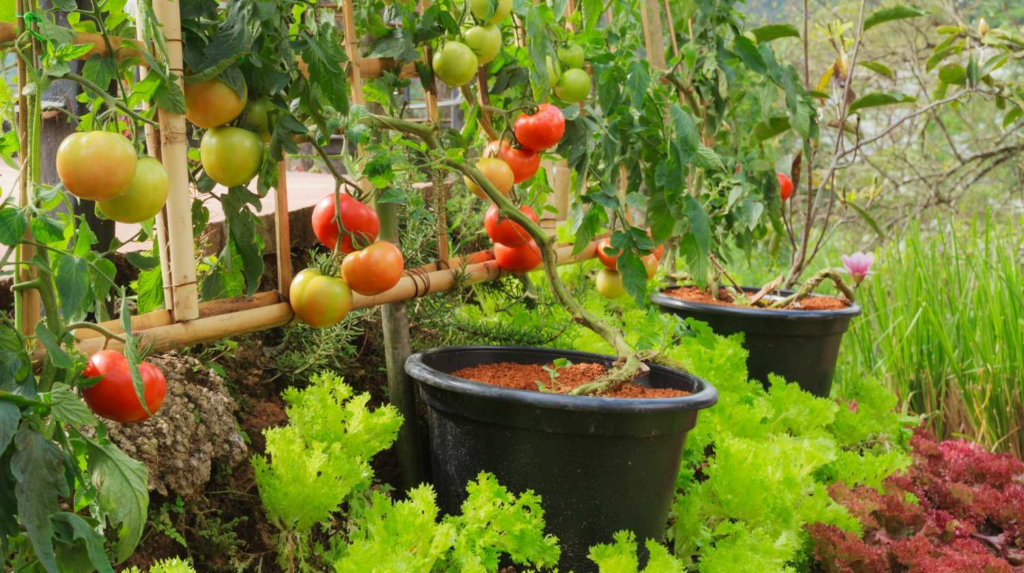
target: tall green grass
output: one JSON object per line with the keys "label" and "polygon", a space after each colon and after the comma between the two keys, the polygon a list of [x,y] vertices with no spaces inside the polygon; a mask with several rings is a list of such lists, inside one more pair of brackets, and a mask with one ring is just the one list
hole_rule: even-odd
{"label": "tall green grass", "polygon": [[926,414],[930,428],[940,437],[967,436],[996,451],[1007,451],[1024,458],[1024,291],[1024,242],[1019,225],[997,226],[991,221],[968,228],[924,233],[916,227],[878,253],[873,274],[862,286],[856,299],[865,309],[844,339],[837,376],[840,394],[843,381],[873,375],[891,386],[912,412]]}

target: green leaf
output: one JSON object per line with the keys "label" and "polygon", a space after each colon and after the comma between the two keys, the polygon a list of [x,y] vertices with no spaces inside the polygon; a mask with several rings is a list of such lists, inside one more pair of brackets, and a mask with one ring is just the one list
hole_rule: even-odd
{"label": "green leaf", "polygon": [[162,275],[161,270],[158,266],[154,267],[140,272],[137,280],[134,284],[134,289],[137,295],[137,312],[143,314],[164,307]]}
{"label": "green leaf", "polygon": [[41,321],[36,328],[36,335],[41,344],[46,348],[48,357],[57,368],[71,368],[73,365],[71,358],[67,355],[61,346],[54,333],[51,332],[44,322]]}
{"label": "green leaf", "polygon": [[718,155],[713,149],[700,145],[694,159],[694,164],[699,167],[706,170],[723,171],[725,170],[724,164]]}
{"label": "green leaf", "polygon": [[71,44],[74,38],[75,32],[69,28],[58,25],[48,18],[42,18],[38,24],[38,32],[44,39],[52,42],[57,45]]}
{"label": "green leaf", "polygon": [[751,31],[755,37],[758,43],[769,42],[778,39],[788,37],[794,37],[799,38],[800,34],[794,25],[787,24],[771,24],[756,28]]}
{"label": "green leaf", "polygon": [[[85,518],[72,513],[62,512],[53,516],[52,520],[57,531],[64,537],[72,541],[79,541],[84,545],[90,562],[98,573],[113,573],[113,569],[105,552],[105,539]],[[79,565],[78,556],[75,555],[74,564]]]}
{"label": "green leaf", "polygon": [[942,66],[939,70],[939,79],[947,84],[964,86],[967,82],[967,72],[959,63],[950,63]]}
{"label": "green leaf", "polygon": [[866,62],[861,62],[860,65],[878,74],[891,79],[895,78],[895,74],[893,70],[881,62],[875,61],[870,61]]}
{"label": "green leaf", "polygon": [[264,271],[263,255],[263,243],[255,227],[260,223],[259,218],[248,209],[247,205],[254,201],[259,202],[245,188],[231,188],[221,199],[222,204],[229,230],[230,239],[243,261],[243,271],[246,281],[246,295],[252,295],[257,290]]}
{"label": "green leaf", "polygon": [[66,322],[84,316],[85,310],[84,306],[89,290],[87,281],[89,268],[85,260],[75,256],[61,255],[57,262],[55,283],[60,299],[62,316]]}
{"label": "green leaf", "polygon": [[1009,127],[1015,123],[1018,119],[1024,115],[1024,111],[1019,107],[1015,107],[1005,114],[1003,119],[1002,126],[1005,129]]}
{"label": "green leaf", "polygon": [[186,105],[183,91],[176,82],[176,76],[172,75],[170,78],[161,80],[153,95],[153,101],[157,107],[171,113],[182,115],[186,113]]}
{"label": "green leaf", "polygon": [[642,305],[646,295],[647,279],[647,275],[645,265],[633,250],[629,249],[623,249],[617,260],[617,268],[622,278],[623,285],[628,293],[636,300],[638,305]]}
{"label": "green leaf", "polygon": [[21,416],[19,407],[9,402],[4,401],[0,401],[0,455],[4,452],[15,436]]}
{"label": "green leaf", "polygon": [[897,104],[912,103],[916,101],[915,97],[903,94],[899,92],[875,92],[863,96],[854,101],[850,106],[849,113],[851,114],[863,109]]}
{"label": "green leaf", "polygon": [[752,131],[752,138],[758,142],[767,140],[775,137],[789,130],[790,128],[790,121],[788,116],[783,115],[779,116],[774,116],[755,125]]}
{"label": "green leaf", "polygon": [[29,227],[35,240],[47,244],[62,242],[64,239],[64,223],[59,220],[47,215],[38,214],[30,219],[29,223]]}
{"label": "green leaf", "polygon": [[59,573],[52,538],[54,533],[51,516],[61,510],[58,504],[59,497],[70,495],[64,472],[64,456],[56,445],[28,424],[24,422],[15,437],[16,452],[11,461],[11,469],[16,482],[15,491],[18,501],[18,514],[40,563],[49,573]]}
{"label": "green leaf", "polygon": [[863,31],[866,31],[880,24],[896,20],[914,18],[927,15],[928,12],[918,7],[910,5],[898,5],[892,7],[879,10],[872,14],[864,20]]}
{"label": "green leaf", "polygon": [[674,130],[676,138],[674,141],[675,146],[682,164],[688,164],[692,159],[701,145],[700,138],[696,125],[692,116],[677,105],[673,105],[670,112],[672,117]]}
{"label": "green leaf", "polygon": [[[85,63],[82,69],[82,76],[89,80],[97,86],[101,88],[108,88],[117,78],[117,62],[112,58],[92,55]],[[100,96],[91,90],[83,88],[88,96],[94,99]],[[154,75],[155,79],[159,79],[159,75]]]}
{"label": "green leaf", "polygon": [[142,463],[130,458],[112,444],[108,443],[102,445],[89,438],[84,438],[88,453],[88,468],[92,484],[98,492],[97,500],[101,508],[109,513],[115,522],[121,525],[117,532],[119,540],[117,555],[117,562],[125,560],[131,555],[141,538],[146,522],[149,498],[147,487],[147,471]]}
{"label": "green leaf", "polygon": [[392,167],[394,158],[388,153],[376,155],[365,168],[363,174],[371,183],[375,188],[380,189],[388,187],[395,178],[395,174]]}
{"label": "green leaf", "polygon": [[0,210],[0,243],[9,246],[14,246],[23,238],[28,222],[24,212],[20,209],[5,204]]}
{"label": "green leaf", "polygon": [[709,264],[706,253],[702,254],[700,247],[698,246],[696,237],[693,233],[687,232],[680,241],[679,246],[679,250],[686,261],[689,272],[697,285],[703,288],[706,284],[710,265]]}
{"label": "green leaf", "polygon": [[52,5],[54,9],[63,11],[68,12],[72,12],[78,10],[77,4],[75,0],[53,0]]}
{"label": "green leaf", "polygon": [[93,426],[98,423],[96,418],[81,398],[66,384],[56,383],[50,393],[51,412],[56,419],[66,424],[77,426]]}
{"label": "green leaf", "polygon": [[734,50],[746,66],[756,73],[763,75],[767,72],[767,64],[754,42],[745,36],[741,35],[737,35],[734,39]]}
{"label": "green leaf", "polygon": [[310,76],[310,83],[316,86],[335,110],[343,115],[349,112],[349,91],[347,75],[341,67],[341,63],[346,62],[348,58],[341,46],[341,42],[331,34],[322,33],[314,37],[304,33],[304,37],[307,41],[307,48],[303,52],[303,59],[307,64]]}
{"label": "green leaf", "polygon": [[626,87],[627,92],[630,93],[632,105],[635,109],[642,109],[643,100],[647,92],[650,82],[650,77],[645,62],[634,58],[630,63],[627,74]]}
{"label": "green leaf", "polygon": [[884,240],[886,236],[881,227],[869,213],[861,207],[852,202],[847,202],[846,205],[850,207],[875,231],[879,238]]}
{"label": "green leaf", "polygon": [[701,204],[694,196],[686,193],[683,204],[683,210],[686,217],[690,224],[690,232],[694,235],[696,242],[698,248],[705,258],[710,251],[711,247],[711,220]]}

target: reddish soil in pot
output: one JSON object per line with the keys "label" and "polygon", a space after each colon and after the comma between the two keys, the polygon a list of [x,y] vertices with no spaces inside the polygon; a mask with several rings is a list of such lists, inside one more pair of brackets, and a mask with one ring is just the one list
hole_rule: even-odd
{"label": "reddish soil in pot", "polygon": [[[549,393],[567,394],[576,387],[598,379],[606,373],[606,369],[602,364],[586,363],[573,364],[559,369],[557,377],[553,382],[549,371],[544,369],[544,365],[501,362],[466,368],[453,373],[453,376],[495,386],[519,390],[540,391],[537,382],[541,382]],[[622,398],[666,398],[687,396],[691,393],[682,390],[649,388],[632,383],[621,386],[611,393],[602,394],[601,397]],[[553,365],[548,363],[547,368],[553,369]]]}
{"label": "reddish soil in pot", "polygon": [[[713,298],[710,294],[697,287],[691,286],[685,286],[666,291],[662,294],[678,299],[696,303],[743,308],[743,306],[734,304],[728,290],[720,289],[718,299]],[[814,295],[805,298],[797,305],[783,310],[804,310],[811,311],[834,310],[841,310],[849,307],[850,303],[846,299],[823,295]],[[756,307],[768,310],[776,310],[766,307]]]}

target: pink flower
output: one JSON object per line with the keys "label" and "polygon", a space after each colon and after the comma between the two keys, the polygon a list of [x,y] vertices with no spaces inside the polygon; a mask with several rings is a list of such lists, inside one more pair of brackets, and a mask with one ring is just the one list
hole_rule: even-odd
{"label": "pink flower", "polygon": [[841,257],[843,265],[852,276],[855,283],[859,284],[869,273],[870,268],[874,261],[874,257],[873,253],[856,252],[852,255],[845,255]]}

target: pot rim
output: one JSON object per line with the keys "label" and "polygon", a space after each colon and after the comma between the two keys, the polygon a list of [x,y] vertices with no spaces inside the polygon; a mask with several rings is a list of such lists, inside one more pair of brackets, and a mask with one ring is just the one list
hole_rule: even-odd
{"label": "pot rim", "polygon": [[718,393],[714,386],[693,374],[658,365],[650,365],[651,369],[688,379],[695,385],[695,391],[688,396],[665,398],[610,398],[546,393],[500,387],[456,377],[427,365],[424,360],[437,355],[456,352],[493,351],[515,351],[552,355],[552,359],[562,357],[606,363],[615,361],[613,356],[543,347],[474,345],[436,348],[414,354],[406,360],[405,369],[408,374],[418,381],[438,389],[480,398],[506,401],[528,406],[567,411],[602,413],[650,413],[705,409],[716,404],[718,400]]}
{"label": "pot rim", "polygon": [[[665,295],[664,292],[673,288],[677,288],[678,285],[663,288],[650,296],[651,301],[661,306],[679,310],[699,311],[706,314],[719,315],[734,315],[762,318],[804,319],[811,321],[826,321],[859,316],[862,312],[862,308],[855,302],[851,302],[849,307],[839,310],[772,310],[760,308],[752,308],[710,304],[688,301]],[[761,288],[749,287],[740,287],[746,292],[757,293]],[[782,290],[778,292],[788,295],[795,291],[789,290]],[[811,293],[810,297],[823,296]]]}

